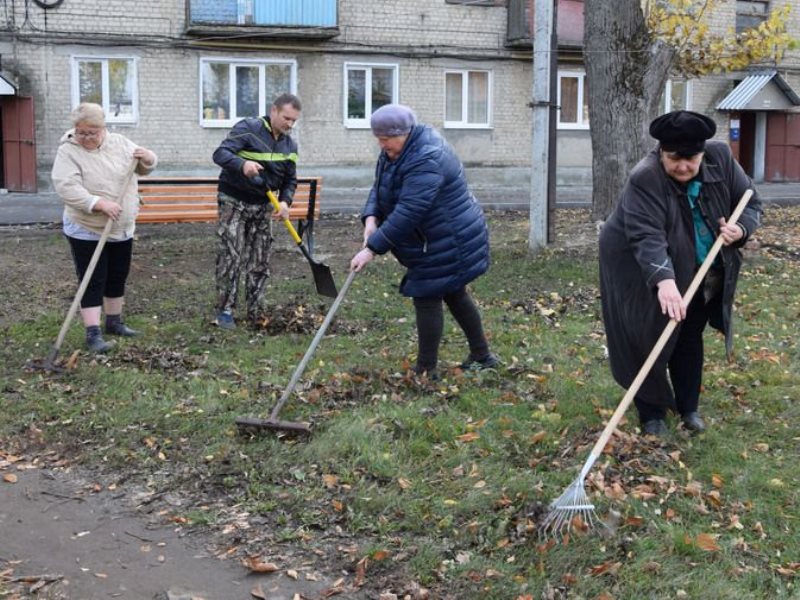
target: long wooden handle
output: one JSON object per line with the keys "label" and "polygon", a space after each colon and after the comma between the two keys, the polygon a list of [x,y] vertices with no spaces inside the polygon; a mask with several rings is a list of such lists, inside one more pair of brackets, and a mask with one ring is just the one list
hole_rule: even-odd
{"label": "long wooden handle", "polygon": [[[589,458],[581,471],[580,480],[584,478],[602,452],[604,448],[653,366],[674,330],[678,324],[677,320],[671,319],[658,339],[655,345],[619,404],[592,450]],[[719,235],[702,264],[695,275],[683,297],[683,302],[688,306],[691,301],[720,250],[724,242],[722,235]],[[743,195],[728,220],[729,223],[736,223],[741,215],[753,194],[752,190],[748,188]]]}
{"label": "long wooden handle", "polygon": [[356,271],[351,271],[328,312],[323,322],[307,350],[303,358],[296,368],[294,373],[290,381],[286,387],[280,399],[271,412],[268,421],[275,421],[283,407],[287,401],[297,382],[303,373],[310,359],[320,342],[347,292],[356,274]]}
{"label": "long wooden handle", "polygon": [[[302,240],[288,218],[286,219],[282,219],[291,236],[298,245],[302,245]],[[273,206],[275,211],[280,212],[280,205],[275,195],[271,190],[267,190],[266,194]]]}

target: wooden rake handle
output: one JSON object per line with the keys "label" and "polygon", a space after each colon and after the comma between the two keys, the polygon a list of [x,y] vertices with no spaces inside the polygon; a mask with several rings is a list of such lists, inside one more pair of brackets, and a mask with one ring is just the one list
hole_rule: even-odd
{"label": "wooden rake handle", "polygon": [[[671,319],[658,339],[655,345],[619,404],[592,450],[589,459],[582,469],[580,479],[584,478],[602,452],[632,401],[658,358],[671,335],[678,324],[677,320]],[[723,237],[719,235],[715,241],[708,254],[695,275],[683,297],[684,303],[688,306],[698,289],[724,243]],[[753,190],[747,189],[743,195],[728,220],[729,223],[736,223],[741,215],[753,194]]]}

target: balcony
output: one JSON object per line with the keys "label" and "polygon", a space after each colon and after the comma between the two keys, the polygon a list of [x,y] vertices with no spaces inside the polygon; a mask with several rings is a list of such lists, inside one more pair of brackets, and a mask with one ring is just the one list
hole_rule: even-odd
{"label": "balcony", "polygon": [[238,35],[252,33],[253,37],[265,38],[275,38],[328,39],[339,34],[337,18],[337,0],[187,0],[187,22],[186,33],[207,36],[224,36],[233,34]]}
{"label": "balcony", "polygon": [[[508,0],[507,23],[507,46],[514,48],[531,48],[534,28],[534,0]],[[557,21],[557,35],[559,48],[580,48],[583,44],[583,37],[584,19],[583,12],[584,4],[583,0],[558,0]]]}

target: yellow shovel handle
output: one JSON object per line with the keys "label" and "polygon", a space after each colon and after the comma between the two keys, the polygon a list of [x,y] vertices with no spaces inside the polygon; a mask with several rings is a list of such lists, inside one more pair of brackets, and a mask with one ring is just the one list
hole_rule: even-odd
{"label": "yellow shovel handle", "polygon": [[[302,240],[288,218],[283,220],[283,221],[291,236],[298,245],[302,243]],[[277,198],[271,190],[267,190],[267,195],[274,208],[274,210],[279,212],[281,208]]]}

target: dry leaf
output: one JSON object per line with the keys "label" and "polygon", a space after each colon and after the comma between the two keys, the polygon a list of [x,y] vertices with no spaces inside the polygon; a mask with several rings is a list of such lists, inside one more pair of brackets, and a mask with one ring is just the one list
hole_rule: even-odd
{"label": "dry leaf", "polygon": [[411,482],[407,479],[400,477],[402,478],[398,478],[398,484],[401,488],[402,489],[409,489],[411,486]]}
{"label": "dry leaf", "polygon": [[723,487],[724,481],[724,480],[721,475],[717,474],[712,474],[712,485],[716,488],[720,489]]}
{"label": "dry leaf", "polygon": [[298,574],[296,570],[292,569],[288,569],[285,574],[292,579],[295,580],[299,579],[298,578]]}
{"label": "dry leaf", "polygon": [[720,551],[720,548],[715,537],[710,534],[702,533],[697,536],[695,541],[698,548],[705,551],[710,552]]}
{"label": "dry leaf", "polygon": [[260,600],[267,600],[267,597],[260,584],[257,584],[252,590],[251,588],[250,594],[254,597]]}
{"label": "dry leaf", "polygon": [[379,551],[375,551],[372,555],[371,558],[376,561],[380,561],[384,560],[390,556],[390,552],[386,550],[377,550]]}
{"label": "dry leaf", "polygon": [[337,486],[339,482],[338,476],[331,474],[324,474],[322,477],[324,483],[327,488],[333,488]]}
{"label": "dry leaf", "polygon": [[271,573],[279,570],[279,567],[273,563],[261,561],[259,557],[249,557],[243,561],[244,566],[252,572],[259,573]]}
{"label": "dry leaf", "polygon": [[768,452],[769,450],[769,445],[766,443],[757,443],[753,445],[752,449],[757,452],[764,453]]}
{"label": "dry leaf", "polygon": [[456,437],[457,440],[464,442],[471,442],[476,440],[480,438],[480,434],[478,432],[472,431]]}
{"label": "dry leaf", "polygon": [[17,483],[18,479],[16,475],[11,473],[8,473],[3,475],[3,480],[8,483]]}

